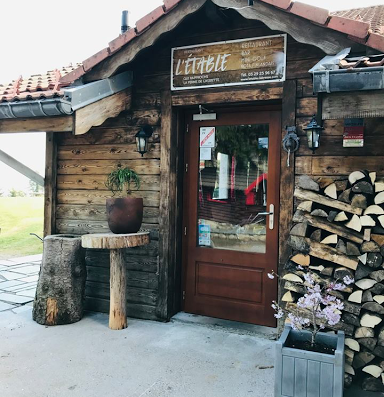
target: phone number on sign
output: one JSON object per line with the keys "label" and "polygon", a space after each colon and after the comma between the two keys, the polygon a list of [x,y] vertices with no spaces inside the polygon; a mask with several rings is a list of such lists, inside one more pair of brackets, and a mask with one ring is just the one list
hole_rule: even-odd
{"label": "phone number on sign", "polygon": [[257,71],[253,72],[241,73],[241,78],[258,77],[274,76],[276,75],[276,71],[274,70],[270,70],[272,71]]}

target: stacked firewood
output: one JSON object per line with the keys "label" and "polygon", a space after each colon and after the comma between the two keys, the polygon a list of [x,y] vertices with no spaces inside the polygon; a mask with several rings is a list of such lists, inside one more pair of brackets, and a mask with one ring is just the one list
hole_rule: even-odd
{"label": "stacked firewood", "polygon": [[323,285],[335,280],[342,281],[346,275],[356,280],[343,291],[331,292],[345,303],[340,322],[332,330],[344,330],[346,334],[345,358],[346,384],[351,384],[354,376],[363,379],[362,384],[363,389],[373,391],[384,391],[384,265],[383,261],[384,251],[384,180],[377,180],[375,172],[355,171],[344,179],[322,178],[314,180],[307,176],[299,177],[294,194],[296,211],[293,218],[294,225],[291,230],[289,244],[294,249],[286,268],[286,272],[283,277],[285,292],[282,298],[288,308],[299,310],[296,305],[298,298],[305,293],[303,271],[298,266],[311,269],[316,281]]}

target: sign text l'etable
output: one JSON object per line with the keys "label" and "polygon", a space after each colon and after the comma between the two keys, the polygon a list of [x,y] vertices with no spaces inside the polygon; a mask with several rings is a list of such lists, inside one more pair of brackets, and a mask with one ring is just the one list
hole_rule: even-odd
{"label": "sign text l'etable", "polygon": [[172,89],[175,90],[210,87],[232,85],[253,84],[265,82],[284,81],[286,66],[286,34],[267,37],[245,39],[176,48],[172,49]]}

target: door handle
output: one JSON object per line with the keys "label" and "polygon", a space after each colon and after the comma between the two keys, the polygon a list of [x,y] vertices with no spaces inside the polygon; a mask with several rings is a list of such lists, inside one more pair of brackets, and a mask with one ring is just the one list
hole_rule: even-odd
{"label": "door handle", "polygon": [[255,219],[259,216],[269,216],[269,223],[268,225],[270,230],[273,230],[274,228],[274,204],[270,204],[269,208],[269,212],[262,212],[258,213],[254,219]]}
{"label": "door handle", "polygon": [[269,209],[270,213],[269,211],[269,229],[272,230],[274,229],[274,204],[270,204]]}

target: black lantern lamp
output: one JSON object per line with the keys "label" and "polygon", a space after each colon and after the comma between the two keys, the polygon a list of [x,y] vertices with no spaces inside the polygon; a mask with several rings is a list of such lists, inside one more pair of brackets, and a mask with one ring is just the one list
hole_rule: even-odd
{"label": "black lantern lamp", "polygon": [[317,115],[313,115],[311,122],[303,129],[307,132],[308,142],[308,147],[313,150],[311,151],[314,153],[316,149],[320,146],[320,137],[321,131],[325,129],[317,123],[316,116]]}
{"label": "black lantern lamp", "polygon": [[135,137],[136,139],[137,150],[142,156],[142,158],[144,154],[148,152],[148,139],[152,136],[153,132],[153,128],[152,127],[147,125],[142,127]]}

